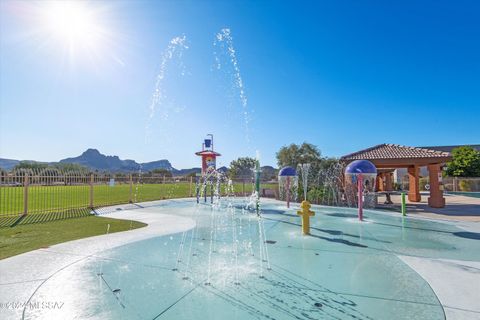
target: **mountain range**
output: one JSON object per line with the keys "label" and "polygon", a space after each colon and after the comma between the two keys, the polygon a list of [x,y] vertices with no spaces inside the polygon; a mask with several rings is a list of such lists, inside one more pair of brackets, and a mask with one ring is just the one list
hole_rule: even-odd
{"label": "mountain range", "polygon": [[110,156],[102,154],[97,149],[88,149],[77,157],[63,159],[58,162],[63,163],[75,163],[92,169],[101,171],[124,172],[131,172],[140,170],[145,171],[150,171],[156,169],[164,169],[172,172],[174,169],[169,161],[165,159],[146,163],[138,163],[135,161],[130,159],[122,160],[117,156]]}
{"label": "mountain range", "polygon": [[[178,176],[201,172],[201,168],[196,167],[187,169],[177,169],[173,167],[169,160],[165,159],[150,162],[140,163],[129,159],[123,160],[116,156],[110,156],[102,154],[96,149],[89,148],[79,156],[63,159],[58,162],[50,162],[48,163],[28,160],[29,162],[46,164],[50,165],[61,164],[77,164],[88,168],[92,170],[115,172],[135,172],[142,170],[143,172],[150,171],[157,169],[162,169],[170,171],[173,175]],[[8,171],[12,169],[18,164],[20,163],[20,160],[8,159],[4,159],[0,158],[0,168]],[[262,176],[276,176],[276,169],[270,166],[264,166],[262,169]],[[224,172],[229,171],[225,166],[217,169]]]}
{"label": "mountain range", "polygon": [[[102,154],[96,149],[89,148],[79,156],[63,159],[58,162],[50,162],[45,164],[53,165],[58,163],[63,164],[69,163],[76,164],[86,167],[92,170],[115,172],[135,172],[140,170],[145,171],[149,171],[157,169],[162,169],[170,171],[175,175],[185,175],[191,173],[201,172],[201,168],[177,169],[173,167],[169,161],[165,159],[143,163],[137,163],[136,161],[128,159],[124,160],[121,159],[117,156],[110,156]],[[0,168],[7,170],[12,170],[21,160],[5,159],[0,158]],[[41,162],[27,160],[30,162],[43,163]]]}

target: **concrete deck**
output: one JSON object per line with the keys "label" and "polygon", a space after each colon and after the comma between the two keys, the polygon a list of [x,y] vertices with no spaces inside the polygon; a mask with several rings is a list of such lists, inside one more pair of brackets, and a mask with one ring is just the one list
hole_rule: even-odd
{"label": "concrete deck", "polygon": [[[132,205],[125,205],[102,209],[103,213],[108,212],[108,216],[113,218],[130,219],[147,223],[147,227],[133,230],[77,240],[26,253],[5,259],[0,261],[0,319],[21,319],[23,308],[16,308],[6,307],[5,303],[20,302],[28,302],[43,283],[60,271],[67,267],[90,257],[101,256],[102,251],[130,243],[153,237],[180,232],[193,228],[195,223],[191,219],[159,213],[156,208],[144,208],[131,211]],[[480,305],[479,301],[480,283],[480,261],[462,261],[439,259],[433,259],[410,256],[399,256],[403,261],[423,277],[430,285],[438,297],[448,320],[480,319]],[[480,231],[480,223],[464,221],[455,225],[476,233]],[[419,213],[420,218],[425,220],[425,215]],[[120,208],[124,210],[115,211]]]}
{"label": "concrete deck", "polygon": [[22,319],[23,308],[19,306],[12,307],[11,303],[24,303],[29,301],[40,286],[58,272],[67,267],[90,257],[101,256],[102,251],[149,238],[180,232],[193,228],[195,223],[192,219],[158,213],[158,209],[152,208],[144,208],[137,210],[128,210],[116,211],[117,208],[127,209],[130,205],[112,207],[103,211],[109,211],[108,218],[130,219],[147,223],[148,226],[133,230],[86,238],[55,245],[45,249],[41,249],[0,260],[0,319]]}
{"label": "concrete deck", "polygon": [[[455,221],[461,221],[480,222],[480,198],[470,197],[458,195],[445,195],[446,205],[444,208],[432,208],[428,206],[428,193],[421,193],[421,202],[417,203],[407,201],[407,214],[411,216],[416,216],[429,218],[433,219]],[[379,197],[379,205],[377,209],[384,210],[390,210],[400,212],[400,206],[401,200],[400,195],[392,195],[391,200],[395,203],[392,205],[382,205],[386,197]]]}
{"label": "concrete deck", "polygon": [[480,288],[480,262],[439,259],[431,259],[408,256],[399,256],[402,260],[424,278],[429,284],[434,291],[441,303],[447,319],[470,320],[480,320],[480,304],[479,300]]}
{"label": "concrete deck", "polygon": [[[434,259],[411,256],[400,256],[398,257],[408,265],[427,281],[437,296],[444,310],[447,320],[480,320],[480,304],[479,300],[480,288],[480,261],[472,261],[441,259]],[[446,195],[447,207],[439,209],[427,207],[428,194],[422,194],[422,203],[407,202],[407,216],[419,219],[434,220],[456,221],[455,225],[469,232],[480,233],[480,199],[471,197]],[[394,195],[392,199],[396,211],[400,211],[400,196]],[[394,214],[389,210],[388,214]]]}

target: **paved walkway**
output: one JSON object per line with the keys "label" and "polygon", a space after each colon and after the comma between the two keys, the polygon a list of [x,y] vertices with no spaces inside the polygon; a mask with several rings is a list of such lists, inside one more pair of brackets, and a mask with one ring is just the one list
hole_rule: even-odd
{"label": "paved walkway", "polygon": [[[463,261],[443,259],[436,259],[408,256],[398,256],[402,260],[426,280],[434,291],[441,303],[447,319],[464,320],[480,320],[480,304],[479,300],[480,286],[480,261]],[[412,217],[437,220],[460,221],[456,225],[470,232],[480,233],[480,199],[476,198],[457,195],[445,195],[447,206],[443,208],[432,208],[428,206],[428,194],[422,194],[422,201],[418,203],[407,202],[407,214]],[[393,205],[379,206],[390,211],[400,211],[400,195],[392,195]],[[379,198],[379,204],[385,199]]]}
{"label": "paved walkway", "polygon": [[[480,198],[470,197],[458,195],[445,195],[446,205],[444,208],[432,208],[428,206],[428,194],[423,193],[421,196],[421,202],[415,203],[407,201],[407,214],[413,216],[417,216],[441,220],[462,221],[480,222]],[[390,210],[400,212],[400,204],[401,202],[400,195],[392,195],[391,200],[395,203],[392,205],[381,205],[385,201],[385,197],[379,197],[379,209]]]}
{"label": "paved walkway", "polygon": [[480,262],[451,260],[443,259],[433,259],[409,256],[399,256],[402,260],[424,278],[429,284],[434,291],[441,303],[447,319],[464,320],[480,320],[480,305],[479,301],[480,287]]}

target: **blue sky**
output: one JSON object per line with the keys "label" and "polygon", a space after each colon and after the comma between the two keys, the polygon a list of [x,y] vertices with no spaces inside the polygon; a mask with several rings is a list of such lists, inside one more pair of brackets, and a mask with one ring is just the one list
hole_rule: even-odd
{"label": "blue sky", "polygon": [[[205,134],[214,133],[217,150],[223,154],[218,163],[226,165],[238,156],[254,156],[257,149],[264,164],[275,164],[275,152],[284,145],[306,141],[317,145],[325,156],[338,156],[384,142],[416,146],[469,144],[480,143],[480,4],[476,1],[195,1],[90,1],[82,4],[101,26],[101,34],[88,47],[84,36],[68,42],[60,30],[44,27],[50,23],[44,17],[51,7],[49,2],[6,1],[0,2],[0,157],[52,161],[79,154],[90,147],[99,149],[103,153],[142,162],[168,158],[177,169],[200,165],[194,153],[199,150]],[[164,52],[172,38],[185,36],[187,48],[181,57],[166,62],[162,89],[166,96],[157,106],[146,141],[145,132],[151,99]],[[213,45],[215,35],[223,28],[230,29],[247,100],[248,131],[246,126],[239,92],[227,54]],[[222,68],[217,71],[214,52],[223,60]]]}

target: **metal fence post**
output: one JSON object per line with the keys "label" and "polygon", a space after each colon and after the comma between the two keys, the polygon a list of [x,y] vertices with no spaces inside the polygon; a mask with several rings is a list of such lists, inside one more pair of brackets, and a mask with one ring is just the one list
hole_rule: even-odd
{"label": "metal fence post", "polygon": [[28,198],[29,180],[29,176],[27,172],[25,172],[24,179],[24,208],[23,215],[27,215],[28,213]]}
{"label": "metal fence post", "polygon": [[93,209],[94,207],[94,175],[95,174],[91,173],[90,178],[90,198],[89,196],[90,208]]}
{"label": "metal fence post", "polygon": [[130,174],[129,179],[130,188],[129,189],[129,203],[133,203],[133,197],[132,199],[133,193],[133,181],[132,174]]}

